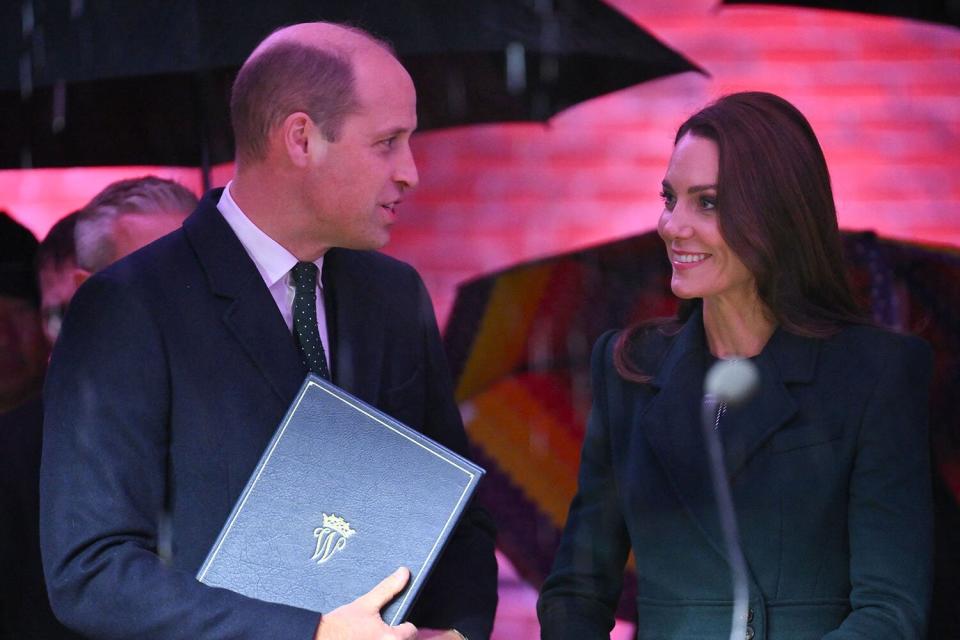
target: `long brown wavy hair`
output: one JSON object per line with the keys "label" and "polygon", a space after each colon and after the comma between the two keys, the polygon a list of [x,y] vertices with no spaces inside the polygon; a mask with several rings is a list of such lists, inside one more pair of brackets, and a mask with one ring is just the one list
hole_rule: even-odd
{"label": "long brown wavy hair", "polygon": [[[726,95],[690,117],[678,128],[675,144],[687,133],[716,142],[719,152],[717,216],[721,237],[755,277],[759,296],[773,316],[774,321],[785,330],[802,336],[830,337],[846,325],[869,322],[856,302],[847,278],[830,179],[823,152],[809,122],[791,103],[771,93],[745,92]],[[645,383],[651,378],[630,358],[636,337],[653,326],[663,333],[675,332],[702,301],[698,300],[682,303],[676,318],[669,322],[640,322],[623,331],[615,347],[614,360],[618,372],[627,379]]]}

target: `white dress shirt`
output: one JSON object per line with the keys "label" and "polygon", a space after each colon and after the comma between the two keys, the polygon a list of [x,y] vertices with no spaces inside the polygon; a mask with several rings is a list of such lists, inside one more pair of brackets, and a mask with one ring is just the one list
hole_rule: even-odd
{"label": "white dress shirt", "polygon": [[[298,262],[297,258],[259,228],[244,214],[230,194],[231,181],[226,187],[216,206],[239,240],[254,263],[274,300],[291,334],[293,330],[293,304],[295,296],[295,286],[292,280],[291,270]],[[318,328],[329,368],[332,372],[332,363],[324,305],[321,279],[323,268],[323,255],[314,262],[319,269],[316,295]]]}

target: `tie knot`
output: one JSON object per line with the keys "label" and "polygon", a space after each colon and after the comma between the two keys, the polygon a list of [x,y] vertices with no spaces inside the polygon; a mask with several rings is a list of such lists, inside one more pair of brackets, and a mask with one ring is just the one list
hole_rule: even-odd
{"label": "tie knot", "polygon": [[291,271],[296,287],[315,287],[317,282],[318,268],[313,262],[298,262]]}

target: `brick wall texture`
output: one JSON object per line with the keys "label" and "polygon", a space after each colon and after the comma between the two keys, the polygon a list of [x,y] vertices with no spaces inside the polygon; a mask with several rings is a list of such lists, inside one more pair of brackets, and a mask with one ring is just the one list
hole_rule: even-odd
{"label": "brick wall texture", "polygon": [[[653,229],[660,210],[658,191],[677,125],[691,113],[718,95],[739,90],[765,90],[780,94],[804,111],[818,134],[831,170],[842,228],[873,229],[883,235],[960,246],[960,30],[952,27],[887,17],[785,7],[723,6],[716,0],[610,0],[613,5],[711,74],[689,73],[656,80],[578,105],[554,117],[548,124],[483,125],[419,134],[414,142],[422,186],[406,200],[388,252],[417,266],[433,296],[441,323],[445,320],[460,281],[522,261]],[[125,168],[16,171],[0,171],[0,205],[42,235],[58,217],[79,206],[109,181],[150,171],[176,178],[198,191],[201,183],[196,170]],[[228,180],[231,166],[220,166],[214,172],[214,185]]]}

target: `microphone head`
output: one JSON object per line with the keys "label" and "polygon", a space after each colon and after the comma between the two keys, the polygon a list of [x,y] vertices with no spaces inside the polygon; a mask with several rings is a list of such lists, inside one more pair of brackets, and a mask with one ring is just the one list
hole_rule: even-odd
{"label": "microphone head", "polygon": [[759,373],[755,364],[748,359],[738,358],[718,360],[710,369],[705,378],[704,388],[705,394],[713,396],[720,400],[732,405],[740,403],[748,399],[759,385]]}

